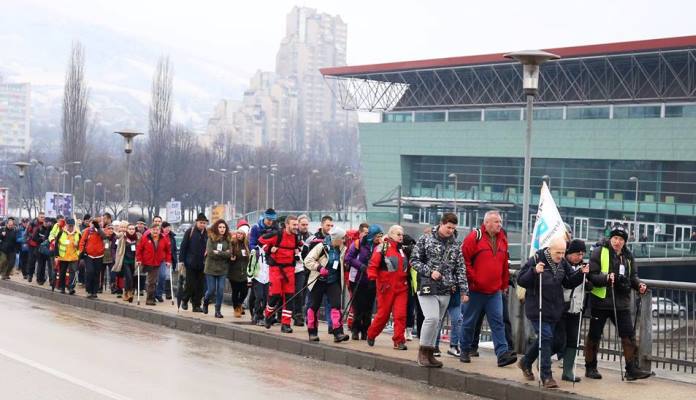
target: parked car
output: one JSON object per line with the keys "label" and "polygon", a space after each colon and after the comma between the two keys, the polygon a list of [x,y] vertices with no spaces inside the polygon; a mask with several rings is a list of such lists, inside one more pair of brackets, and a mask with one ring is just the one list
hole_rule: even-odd
{"label": "parked car", "polygon": [[687,309],[679,304],[670,299],[662,297],[656,297],[652,299],[651,310],[653,318],[656,318],[660,316],[669,317],[673,318],[677,317],[681,319],[686,319],[687,313]]}

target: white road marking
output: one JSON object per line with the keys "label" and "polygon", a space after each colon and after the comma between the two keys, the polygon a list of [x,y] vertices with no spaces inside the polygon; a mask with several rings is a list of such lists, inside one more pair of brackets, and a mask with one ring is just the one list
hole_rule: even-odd
{"label": "white road marking", "polygon": [[90,383],[47,366],[0,348],[0,355],[24,364],[56,377],[96,393],[115,400],[132,400],[132,399],[96,385]]}

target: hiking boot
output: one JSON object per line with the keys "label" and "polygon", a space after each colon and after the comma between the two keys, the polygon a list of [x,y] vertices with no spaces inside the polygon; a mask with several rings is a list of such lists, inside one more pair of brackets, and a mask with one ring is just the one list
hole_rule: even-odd
{"label": "hiking boot", "polygon": [[651,377],[651,372],[640,369],[637,365],[635,361],[628,361],[626,364],[626,371],[624,376],[627,381],[633,381],[639,379],[645,379]]}
{"label": "hiking boot", "polygon": [[337,343],[350,340],[350,337],[342,332],[338,332],[334,334],[334,342]]}
{"label": "hiking boot", "polygon": [[559,387],[555,380],[551,377],[548,378],[544,380],[543,381],[543,387],[548,389],[552,389],[557,388]]}
{"label": "hiking boot", "polygon": [[432,364],[431,364],[430,360],[433,349],[432,347],[424,346],[420,346],[417,358],[417,362],[419,366],[430,368],[437,366]]}
{"label": "hiking boot", "polygon": [[375,339],[372,339],[368,338],[367,341],[368,346],[373,347],[375,344]]}
{"label": "hiking boot", "polygon": [[203,309],[199,306],[193,306],[192,311],[192,312],[197,313],[203,313]]}
{"label": "hiking boot", "polygon": [[316,333],[310,333],[309,336],[309,341],[312,342],[316,342],[320,341],[320,339]]}
{"label": "hiking boot", "polygon": [[217,318],[223,318],[223,316],[220,311],[215,311],[215,313],[214,317]]}
{"label": "hiking boot", "polygon": [[182,310],[188,310],[188,302],[186,301],[182,301],[180,306]]}
{"label": "hiking boot", "polygon": [[443,367],[443,363],[441,361],[437,360],[435,353],[439,351],[437,347],[428,353],[428,356],[431,366],[435,368],[441,368]]}
{"label": "hiking boot", "polygon": [[602,375],[597,370],[596,366],[592,366],[586,365],[585,369],[586,367],[585,377],[592,379],[602,379]]}
{"label": "hiking boot", "polygon": [[204,314],[208,314],[209,308],[209,301],[204,299],[203,306],[202,310]]}
{"label": "hiking boot", "polygon": [[471,356],[469,357],[478,357],[480,356],[478,350],[476,349],[471,351],[470,351],[469,355]]}
{"label": "hiking boot", "polygon": [[465,363],[471,363],[470,352],[466,351],[461,351],[460,354],[460,362]]}
{"label": "hiking boot", "polygon": [[531,368],[527,367],[525,362],[524,361],[524,357],[521,357],[517,363],[517,365],[522,371],[524,378],[528,381],[534,381],[535,379],[534,373],[532,372]]}
{"label": "hiking boot", "polygon": [[235,307],[234,308],[234,317],[237,318],[241,318],[242,314],[241,306],[237,306]]}
{"label": "hiking boot", "polygon": [[517,357],[513,355],[512,354],[510,351],[503,353],[498,359],[497,363],[498,367],[504,367],[514,363],[517,361]]}
{"label": "hiking boot", "polygon": [[147,299],[145,305],[151,306],[155,306],[156,305],[156,301],[153,299]]}
{"label": "hiking boot", "polygon": [[[272,327],[273,323],[273,322],[272,318],[268,317],[265,317],[263,320],[263,325],[266,329],[270,329]],[[281,330],[282,332],[282,329]]]}
{"label": "hiking boot", "polygon": [[396,350],[404,350],[404,351],[408,349],[405,343],[401,342],[403,343],[394,343],[393,349]]}
{"label": "hiking boot", "polygon": [[[300,315],[299,315],[294,318],[293,325],[297,327],[302,327],[305,325],[304,320],[304,318]],[[241,306],[240,309],[241,311]]]}
{"label": "hiking boot", "polygon": [[282,324],[281,328],[281,332],[284,333],[293,333],[293,330],[289,324]]}

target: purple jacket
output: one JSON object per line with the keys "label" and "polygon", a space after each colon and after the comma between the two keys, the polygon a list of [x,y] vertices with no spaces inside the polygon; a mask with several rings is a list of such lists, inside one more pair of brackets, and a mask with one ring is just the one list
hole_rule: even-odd
{"label": "purple jacket", "polygon": [[360,281],[360,285],[365,285],[369,282],[366,269],[372,254],[371,246],[366,243],[361,243],[358,250],[355,246],[355,243],[351,243],[350,247],[346,253],[344,262],[350,266],[349,281],[354,282],[359,277]]}

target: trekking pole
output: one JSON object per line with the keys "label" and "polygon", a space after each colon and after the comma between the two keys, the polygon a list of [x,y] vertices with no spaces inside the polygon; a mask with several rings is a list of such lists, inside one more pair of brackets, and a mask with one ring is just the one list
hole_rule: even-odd
{"label": "trekking pole", "polygon": [[585,285],[586,275],[587,274],[583,273],[583,279],[581,291],[581,303],[580,301],[581,306],[579,315],[578,330],[577,338],[576,343],[576,353],[573,365],[573,387],[574,387],[576,379],[575,380],[576,375],[576,371],[578,355],[579,351],[580,335],[582,320],[583,316],[582,315],[583,311],[582,304],[584,304],[584,299]]}
{"label": "trekking pole", "polygon": [[355,280],[356,284],[355,288],[351,294],[351,296],[348,302],[343,310],[341,316],[342,320],[342,324],[343,323],[347,322],[342,318],[345,316],[347,317],[348,310],[349,310],[352,303],[360,286],[359,283],[362,276],[362,270],[360,270],[358,275]]}
{"label": "trekking pole", "polygon": [[538,350],[538,356],[537,360],[538,364],[539,382],[539,388],[542,384],[541,371],[541,359],[542,337],[542,313],[543,299],[542,294],[543,270],[539,275],[539,319]]}
{"label": "trekking pole", "polygon": [[169,267],[170,286],[171,302],[172,306],[174,306],[175,303],[173,289],[173,264],[170,264]]}
{"label": "trekking pole", "polygon": [[[615,326],[618,332],[618,328],[617,325],[618,323],[616,306],[615,299],[614,283],[612,279],[611,289],[612,295],[612,300],[614,316]],[[623,360],[621,352],[619,355],[620,363],[620,377],[622,382],[624,381],[623,368]]]}
{"label": "trekking pole", "polygon": [[138,263],[137,268],[137,305],[140,305],[140,266]]}
{"label": "trekking pole", "polygon": [[275,307],[270,314],[272,315],[280,309],[284,308],[286,304],[290,303],[294,299],[299,295],[305,291],[309,286],[318,280],[321,275],[319,275],[301,289],[295,294],[289,298],[284,300],[281,304]]}

